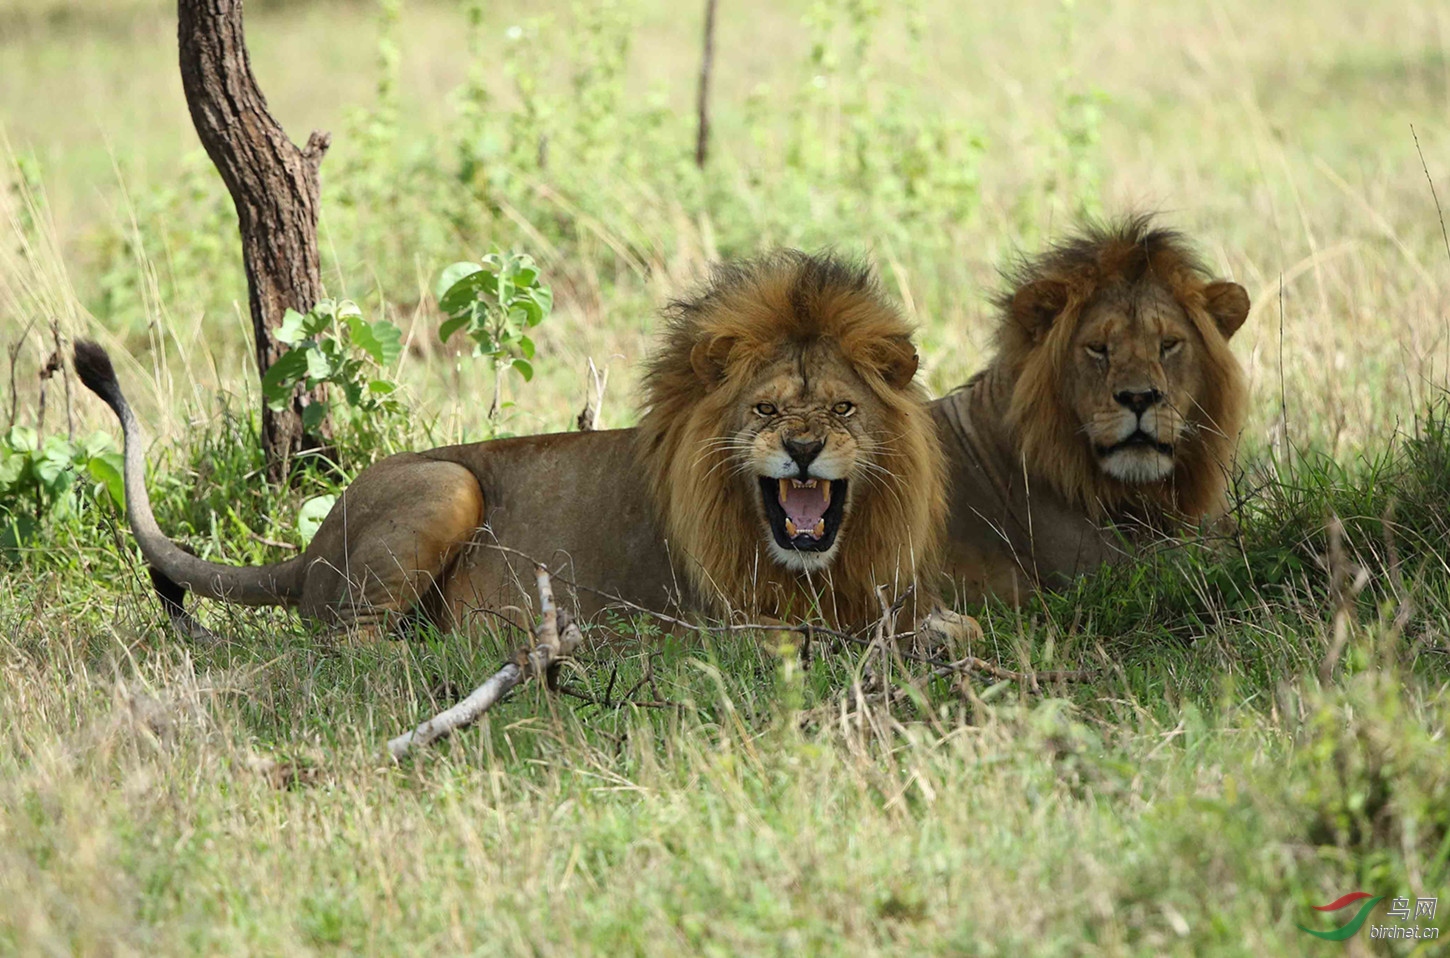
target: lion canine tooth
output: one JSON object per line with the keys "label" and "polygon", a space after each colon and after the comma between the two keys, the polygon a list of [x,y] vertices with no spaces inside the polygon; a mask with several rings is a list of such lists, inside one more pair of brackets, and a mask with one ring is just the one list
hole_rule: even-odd
{"label": "lion canine tooth", "polygon": [[825,523],[823,517],[822,519],[818,519],[812,531],[813,537],[819,539],[824,536],[825,528]]}
{"label": "lion canine tooth", "polygon": [[829,508],[831,496],[831,483],[827,480],[824,484],[822,493],[824,506]]}
{"label": "lion canine tooth", "polygon": [[791,518],[787,517],[785,521],[785,529],[789,538],[794,538],[797,534],[797,530],[795,525]]}
{"label": "lion canine tooth", "polygon": [[779,489],[778,493],[780,503],[783,507],[786,503],[789,489],[789,480],[785,478],[778,479]]}

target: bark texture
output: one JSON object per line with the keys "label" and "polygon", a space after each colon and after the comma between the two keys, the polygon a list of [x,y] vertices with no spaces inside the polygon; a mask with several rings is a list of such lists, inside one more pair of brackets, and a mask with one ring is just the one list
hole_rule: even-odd
{"label": "bark texture", "polygon": [[[314,130],[303,148],[294,144],[271,114],[253,74],[244,40],[242,0],[178,0],[178,33],[181,77],[188,107],[199,138],[226,185],[238,215],[259,373],[264,373],[283,351],[272,335],[289,307],[304,313],[322,296],[317,235],[319,205],[319,165],[330,143],[329,134]],[[319,435],[304,435],[301,414],[307,403],[323,398],[299,390],[289,408],[278,412],[262,407],[264,443],[273,477],[280,478],[291,455],[323,445],[328,430],[325,421]]]}

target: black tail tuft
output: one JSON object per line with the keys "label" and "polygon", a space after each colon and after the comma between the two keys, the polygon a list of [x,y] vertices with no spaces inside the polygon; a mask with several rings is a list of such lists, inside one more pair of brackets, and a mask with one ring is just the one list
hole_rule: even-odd
{"label": "black tail tuft", "polygon": [[74,367],[83,384],[98,395],[119,415],[124,402],[111,360],[105,350],[92,340],[76,341],[74,353]]}
{"label": "black tail tuft", "polygon": [[183,603],[187,592],[186,588],[173,580],[155,567],[150,567],[148,571],[154,588],[168,617],[184,616],[185,612]]}
{"label": "black tail tuft", "polygon": [[223,641],[222,637],[211,631],[199,622],[185,610],[183,603],[188,590],[154,567],[150,567],[148,571],[154,588],[173,629],[185,640],[207,644],[216,644]]}

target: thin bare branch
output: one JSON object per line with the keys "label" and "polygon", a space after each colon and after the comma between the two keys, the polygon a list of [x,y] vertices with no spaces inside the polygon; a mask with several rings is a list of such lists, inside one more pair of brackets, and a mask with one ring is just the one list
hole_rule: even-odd
{"label": "thin bare branch", "polygon": [[560,614],[557,609],[547,567],[535,563],[536,585],[543,615],[532,648],[521,649],[491,677],[462,701],[407,732],[389,741],[388,750],[394,760],[400,760],[408,754],[475,722],[515,687],[530,678],[544,676],[555,661],[572,653],[582,641],[582,632],[566,613]]}
{"label": "thin bare branch", "polygon": [[698,120],[696,153],[695,160],[698,168],[704,169],[708,158],[710,128],[709,99],[713,65],[716,14],[717,0],[706,0],[702,59],[697,96],[697,108]]}

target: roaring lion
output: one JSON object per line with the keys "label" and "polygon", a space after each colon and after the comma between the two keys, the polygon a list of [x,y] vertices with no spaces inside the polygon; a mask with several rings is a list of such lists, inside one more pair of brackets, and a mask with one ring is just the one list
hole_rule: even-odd
{"label": "roaring lion", "polygon": [[989,594],[1014,600],[1036,584],[1055,584],[1129,553],[1136,541],[1218,519],[1226,509],[1226,487],[1247,399],[1243,372],[1227,343],[1249,315],[1249,296],[1239,284],[1215,280],[1181,235],[1139,216],[1111,226],[1090,227],[1011,271],[1008,290],[998,300],[997,352],[987,368],[932,407],[948,460],[951,509],[944,567],[958,597],[975,600]]}
{"label": "roaring lion", "polygon": [[880,617],[879,585],[899,592],[935,563],[947,506],[943,460],[924,390],[914,379],[918,364],[909,326],[883,298],[867,270],[830,259],[790,253],[748,265],[720,267],[703,296],[672,305],[663,346],[648,364],[645,377],[648,410],[638,428],[643,467],[669,543],[680,552],[696,594],[711,597],[716,609],[757,609],[782,618],[818,611],[827,621],[855,625]]}
{"label": "roaring lion", "polygon": [[112,408],[123,426],[127,517],[175,623],[190,622],[179,603],[184,591],[236,604],[295,606],[306,619],[376,631],[398,616],[416,616],[446,628],[466,626],[476,613],[502,614],[521,624],[529,618],[531,558],[545,562],[583,587],[564,602],[586,618],[620,599],[652,610],[732,611],[777,618],[817,615],[835,625],[857,627],[881,615],[878,585],[902,596],[921,570],[933,568],[947,511],[943,460],[924,392],[914,379],[918,362],[909,327],[864,270],[828,257],[784,252],[741,265],[720,267],[697,297],[672,305],[663,345],[647,367],[647,410],[640,428],[513,438],[390,456],[368,467],[344,491],[301,556],[267,566],[237,567],[195,558],[166,537],[155,521],[145,487],[142,439],[107,356],[96,343],[77,343],[75,364],[82,381]]}

